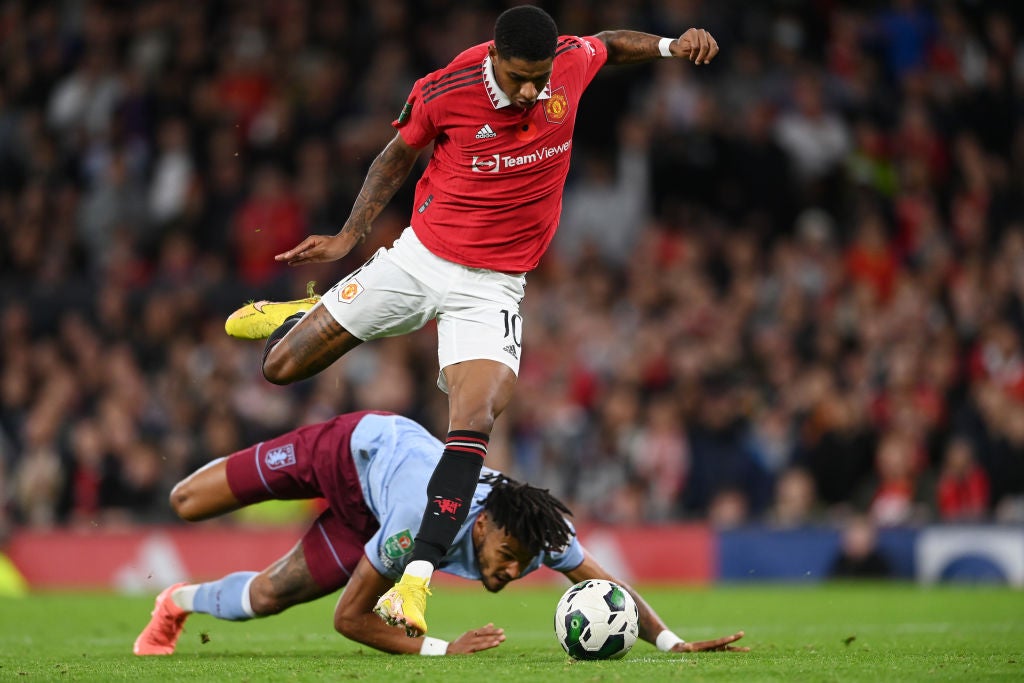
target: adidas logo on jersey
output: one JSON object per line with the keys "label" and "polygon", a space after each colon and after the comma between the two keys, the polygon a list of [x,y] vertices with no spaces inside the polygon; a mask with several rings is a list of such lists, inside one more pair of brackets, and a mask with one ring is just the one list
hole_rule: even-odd
{"label": "adidas logo on jersey", "polygon": [[504,347],[503,350],[508,353],[514,358],[518,359],[518,357],[515,345],[510,344]]}
{"label": "adidas logo on jersey", "polygon": [[479,129],[475,136],[476,139],[488,139],[497,137],[496,133],[492,130],[489,124],[485,124],[482,128]]}

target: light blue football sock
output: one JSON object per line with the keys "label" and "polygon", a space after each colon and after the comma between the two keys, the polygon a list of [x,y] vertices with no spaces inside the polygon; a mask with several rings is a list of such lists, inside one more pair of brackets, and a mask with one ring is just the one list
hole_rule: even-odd
{"label": "light blue football sock", "polygon": [[253,579],[257,576],[258,572],[238,572],[227,575],[220,580],[201,584],[195,594],[193,604],[193,610],[198,613],[209,614],[221,619],[230,620],[248,620],[256,616],[252,608],[249,593],[249,588]]}

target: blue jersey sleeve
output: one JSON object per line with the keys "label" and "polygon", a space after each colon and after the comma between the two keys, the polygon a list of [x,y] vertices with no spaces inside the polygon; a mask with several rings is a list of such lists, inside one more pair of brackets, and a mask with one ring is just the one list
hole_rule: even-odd
{"label": "blue jersey sleeve", "polygon": [[557,571],[564,572],[572,570],[579,566],[584,560],[583,550],[578,538],[574,535],[571,542],[562,552],[542,553],[542,563],[546,566]]}
{"label": "blue jersey sleeve", "polygon": [[404,499],[394,498],[388,511],[380,521],[381,527],[364,546],[366,557],[378,572],[385,576],[395,579],[399,578],[410,560],[413,547],[414,537],[419,528],[426,499],[425,494],[421,496],[411,496]]}
{"label": "blue jersey sleeve", "polygon": [[353,455],[366,503],[380,524],[380,528],[364,546],[366,556],[373,566],[386,577],[399,578],[411,556],[414,536],[418,531],[427,501],[426,486],[443,449],[443,445],[418,424],[400,416],[371,414],[363,418],[352,434]]}

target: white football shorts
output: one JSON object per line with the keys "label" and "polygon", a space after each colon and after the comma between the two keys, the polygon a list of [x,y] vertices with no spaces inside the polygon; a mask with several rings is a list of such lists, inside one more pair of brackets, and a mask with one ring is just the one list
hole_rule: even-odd
{"label": "white football shorts", "polygon": [[[436,256],[423,246],[411,228],[406,228],[390,248],[381,248],[361,267],[337,283],[322,296],[321,303],[344,328],[363,341],[406,334],[421,328],[432,319],[437,320],[439,366],[442,370],[450,365],[470,360],[487,359],[502,363],[519,375],[523,323],[519,311],[525,288],[525,274],[510,274],[463,266]],[[443,371],[438,378],[438,388],[448,393]]]}

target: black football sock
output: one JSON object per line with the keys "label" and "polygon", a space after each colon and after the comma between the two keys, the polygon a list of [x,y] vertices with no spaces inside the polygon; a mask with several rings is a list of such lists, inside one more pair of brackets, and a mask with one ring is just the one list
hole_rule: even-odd
{"label": "black football sock", "polygon": [[303,317],[306,313],[300,312],[292,315],[285,319],[280,326],[275,329],[267,339],[262,359],[261,369],[265,367],[266,361],[269,354],[274,347]]}
{"label": "black football sock", "polygon": [[416,537],[411,560],[426,560],[436,568],[449,549],[463,523],[467,518],[471,501],[477,485],[486,453],[489,438],[487,434],[465,430],[449,431],[444,451],[427,486],[427,506]]}

